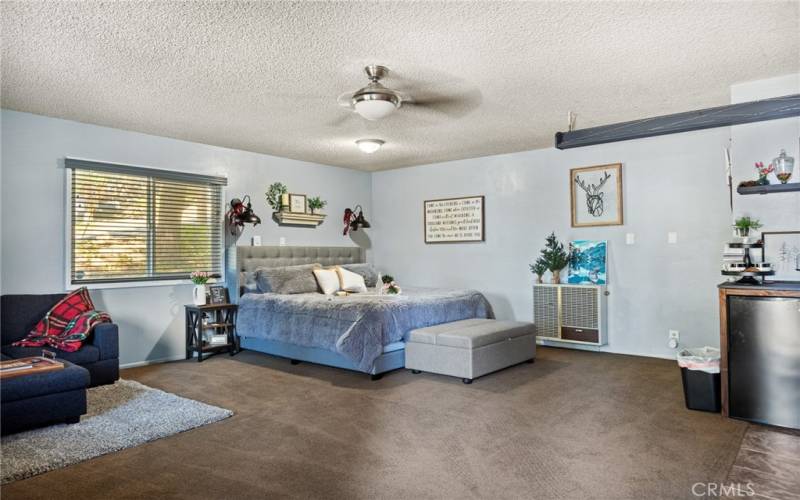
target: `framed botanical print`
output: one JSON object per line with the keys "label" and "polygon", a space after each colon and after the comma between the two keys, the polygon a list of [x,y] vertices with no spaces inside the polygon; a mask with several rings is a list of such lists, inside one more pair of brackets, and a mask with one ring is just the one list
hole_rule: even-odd
{"label": "framed botanical print", "polygon": [[576,168],[570,169],[571,227],[584,227],[618,225],[623,225],[622,163]]}
{"label": "framed botanical print", "polygon": [[770,264],[774,274],[765,279],[772,281],[795,281],[800,282],[800,231],[786,231],[784,232],[762,232],[763,252],[764,261]]}
{"label": "framed botanical print", "polygon": [[425,244],[446,243],[477,242],[485,241],[485,228],[484,215],[485,211],[484,196],[474,196],[469,197],[429,200],[424,201],[423,214],[424,218]]}
{"label": "framed botanical print", "polygon": [[306,195],[302,194],[293,194],[289,193],[289,208],[290,212],[297,213],[307,213],[307,199]]}

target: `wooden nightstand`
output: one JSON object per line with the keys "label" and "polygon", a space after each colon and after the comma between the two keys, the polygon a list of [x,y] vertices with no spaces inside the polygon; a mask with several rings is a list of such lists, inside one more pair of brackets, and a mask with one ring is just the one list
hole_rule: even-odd
{"label": "wooden nightstand", "polygon": [[[196,351],[198,362],[202,362],[204,354],[224,352],[229,352],[231,356],[239,351],[238,342],[235,333],[235,324],[238,308],[237,304],[215,304],[202,306],[192,305],[185,305],[186,359],[190,359]],[[204,331],[227,335],[227,343],[211,345],[203,336]]]}

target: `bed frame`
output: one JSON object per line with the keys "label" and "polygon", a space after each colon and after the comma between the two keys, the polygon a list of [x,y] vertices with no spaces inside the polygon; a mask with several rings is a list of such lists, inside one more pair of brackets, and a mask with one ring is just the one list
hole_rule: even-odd
{"label": "bed frame", "polygon": [[[316,263],[328,266],[366,262],[364,250],[359,247],[311,247],[289,246],[237,246],[235,252],[227,251],[226,268],[226,283],[233,303],[237,303],[242,292],[243,272],[251,272],[261,267],[276,267]],[[371,370],[365,372],[359,369],[348,359],[334,352],[319,348],[306,347],[278,341],[268,340],[248,335],[248,332],[237,329],[241,348],[257,351],[290,359],[293,364],[304,361],[367,373],[375,380],[380,378],[382,373],[404,367],[405,356],[403,343],[392,344],[374,363]]]}

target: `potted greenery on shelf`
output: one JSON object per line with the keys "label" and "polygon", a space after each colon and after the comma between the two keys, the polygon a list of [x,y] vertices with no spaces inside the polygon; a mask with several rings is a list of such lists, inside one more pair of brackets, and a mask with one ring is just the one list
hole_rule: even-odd
{"label": "potted greenery on shelf", "polygon": [[327,201],[323,200],[318,196],[308,199],[308,206],[312,213],[315,214],[321,213],[321,210],[327,205]]}
{"label": "potted greenery on shelf", "polygon": [[569,252],[565,250],[564,245],[558,241],[554,232],[546,238],[546,244],[545,248],[541,250],[541,256],[539,260],[551,271],[552,275],[551,283],[556,284],[560,283],[560,271],[568,265],[570,258]]}
{"label": "potted greenery on shelf", "polygon": [[267,192],[265,193],[267,202],[275,213],[281,210],[283,202],[283,195],[288,192],[287,188],[282,182],[275,182],[269,186]]}
{"label": "potted greenery on shelf", "polygon": [[542,256],[535,261],[535,263],[530,265],[531,272],[537,276],[537,283],[539,284],[543,283],[542,277],[548,269],[547,265],[544,261]]}
{"label": "potted greenery on shelf", "polygon": [[743,216],[736,220],[734,226],[736,236],[743,238],[749,238],[751,230],[757,230],[762,227],[759,221],[748,216]]}

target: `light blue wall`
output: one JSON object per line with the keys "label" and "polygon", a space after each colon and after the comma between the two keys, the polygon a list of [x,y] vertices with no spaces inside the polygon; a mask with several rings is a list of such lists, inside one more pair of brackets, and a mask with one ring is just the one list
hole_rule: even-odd
{"label": "light blue wall", "polygon": [[[735,214],[730,212],[722,148],[733,147],[735,183],[754,178],[753,161],[769,162],[783,148],[797,159],[800,119],[794,118],[560,151],[547,149],[443,163],[376,173],[372,177],[374,261],[403,284],[476,288],[486,293],[501,318],[532,320],[532,276],[527,266],[538,256],[546,235],[553,231],[564,241],[575,239],[608,240],[609,298],[609,344],[606,351],[673,358],[675,351],[667,346],[668,330],[679,329],[683,346],[719,346],[717,284],[724,280],[719,271],[724,243],[731,239],[732,216],[746,213],[764,221],[764,230],[800,230],[800,193],[760,196],[734,196]],[[623,162],[625,225],[594,228],[570,228],[569,168]],[[486,243],[425,245],[423,234],[423,200],[473,195],[486,195]],[[733,103],[800,92],[798,74],[732,86]],[[678,232],[677,244],[667,244],[668,232]],[[625,245],[626,232],[635,234],[635,245]]]}
{"label": "light blue wall", "polygon": [[[443,163],[371,174],[4,110],[0,116],[2,130],[0,284],[1,293],[44,293],[64,290],[64,172],[58,160],[70,156],[229,176],[228,198],[250,193],[264,225],[246,228],[240,242],[246,245],[253,234],[262,235],[264,245],[276,245],[282,235],[289,245],[352,245],[356,243],[341,236],[341,212],[355,203],[363,204],[373,229],[357,234],[371,259],[402,284],[476,288],[486,293],[500,317],[531,320],[531,277],[528,266],[543,245],[544,237],[553,230],[563,239],[604,239],[609,241],[609,351],[658,356],[674,356],[667,346],[667,330],[678,329],[684,346],[718,345],[716,287],[723,244],[731,235],[722,150],[733,140],[735,182],[752,176],[752,161],[770,161],[782,147],[798,159],[799,119],[789,119],[562,151],[548,149]],[[99,306],[109,310],[122,328],[122,360],[123,364],[181,356],[183,345],[182,305],[191,301],[191,287],[186,285],[94,291]],[[623,162],[625,225],[618,227],[571,229],[569,217],[569,168],[615,162]],[[425,246],[423,239],[422,203],[426,199],[486,194],[486,243]],[[281,228],[272,222],[263,197],[267,184],[284,181],[291,190],[327,198],[329,219],[317,229]],[[764,197],[735,197],[736,211],[761,218],[770,230],[800,230],[800,194],[791,193]],[[788,94],[799,82],[797,75],[734,86],[734,101]],[[678,232],[678,244],[667,244],[667,232]],[[636,244],[625,245],[625,233],[635,233]]]}
{"label": "light blue wall", "polygon": [[[537,256],[546,235],[553,231],[564,241],[575,239],[608,240],[610,351],[658,356],[672,355],[667,346],[668,329],[679,329],[683,342],[690,345],[717,344],[716,284],[720,282],[719,263],[723,243],[728,236],[728,202],[723,173],[722,150],[729,140],[729,129],[719,129],[563,151],[550,149],[458,161],[373,174],[373,235],[375,261],[402,284],[472,287],[485,292],[502,319],[532,320],[532,276],[527,267]],[[574,229],[570,227],[569,168],[623,162],[625,226]],[[461,196],[486,195],[486,239],[485,243],[428,245],[423,242],[423,200]],[[667,245],[667,232],[678,232],[678,244]],[[635,233],[636,244],[625,245],[625,233]]]}
{"label": "light blue wall", "polygon": [[[0,115],[2,130],[2,220],[2,293],[50,293],[63,291],[65,287],[64,245],[65,185],[64,156],[70,156],[159,168],[228,176],[226,199],[250,193],[256,212],[264,222],[257,227],[247,226],[239,242],[248,245],[252,235],[261,235],[263,245],[277,245],[281,236],[290,245],[354,245],[354,241],[341,235],[341,215],[346,207],[360,202],[370,216],[371,185],[368,173],[153,136],[23,113],[3,110]],[[191,302],[191,285],[95,290],[91,293],[99,307],[109,311],[120,326],[121,364],[178,357],[183,351],[183,305]],[[269,183],[283,181],[292,192],[319,195],[328,200],[328,219],[317,229],[280,227],[272,221],[263,195]],[[369,240],[359,242],[369,247]]]}

